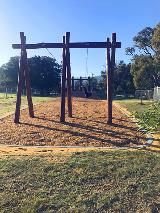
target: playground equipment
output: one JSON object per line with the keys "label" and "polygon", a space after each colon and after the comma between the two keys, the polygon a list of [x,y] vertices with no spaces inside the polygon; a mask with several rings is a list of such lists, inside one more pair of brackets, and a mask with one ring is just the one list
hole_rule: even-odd
{"label": "playground equipment", "polygon": [[86,99],[87,98],[88,98],[92,96],[92,92],[87,90],[87,88],[85,87],[83,87]]}
{"label": "playground equipment", "polygon": [[[87,98],[92,96],[92,78],[90,77],[87,78],[85,77],[76,78],[72,77],[72,95],[76,97],[85,97]],[[85,82],[85,84],[82,83]],[[86,83],[87,81],[87,85]]]}
{"label": "playground equipment", "polygon": [[85,77],[76,78],[72,77],[72,91],[75,91],[75,81],[79,81],[79,90],[82,91],[83,89],[83,81],[87,81],[88,83],[88,91],[91,91],[91,77],[85,78],[87,77],[83,78]]}
{"label": "playground equipment", "polygon": [[[72,117],[72,98],[71,77],[70,54],[70,48],[106,48],[107,50],[106,64],[107,70],[107,92],[108,110],[107,123],[112,125],[112,91],[113,73],[115,65],[115,52],[116,48],[121,48],[121,42],[116,42],[116,33],[112,33],[112,42],[108,37],[106,42],[70,42],[70,32],[66,32],[66,34],[63,38],[62,43],[44,43],[30,44],[26,44],[26,37],[22,31],[20,34],[21,44],[12,44],[13,49],[21,49],[20,67],[19,70],[18,78],[17,97],[16,104],[15,117],[14,122],[19,123],[20,116],[20,112],[21,98],[23,81],[25,80],[26,84],[26,90],[30,117],[34,117],[33,105],[32,101],[30,83],[29,73],[29,69],[27,61],[27,49],[51,48],[63,48],[62,59],[62,70],[61,93],[61,107],[60,122],[65,122],[65,85],[67,80],[68,114],[69,117]],[[67,79],[66,77],[67,74]]]}

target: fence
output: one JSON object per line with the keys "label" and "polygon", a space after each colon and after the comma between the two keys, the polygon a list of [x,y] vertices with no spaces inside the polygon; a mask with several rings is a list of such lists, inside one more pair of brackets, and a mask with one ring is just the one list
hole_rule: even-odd
{"label": "fence", "polygon": [[135,93],[135,98],[146,99],[153,99],[153,90],[136,90]]}
{"label": "fence", "polygon": [[[40,90],[32,88],[31,87],[31,92],[33,96],[56,96],[60,95],[60,92],[57,92],[52,90],[48,91],[49,90]],[[4,97],[8,97],[8,95],[16,94],[17,92],[17,88],[15,87],[10,88],[12,87],[0,87],[0,93],[3,93],[4,95]],[[22,89],[22,95],[26,95],[26,89]]]}
{"label": "fence", "polygon": [[160,86],[159,88],[158,86],[154,88],[153,97],[154,100],[159,100],[160,102]]}

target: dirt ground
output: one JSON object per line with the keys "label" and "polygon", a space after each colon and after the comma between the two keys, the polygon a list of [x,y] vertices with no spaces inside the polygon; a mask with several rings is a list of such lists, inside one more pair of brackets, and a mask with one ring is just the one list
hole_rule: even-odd
{"label": "dirt ground", "polygon": [[47,145],[58,146],[103,146],[107,147],[112,146],[135,146],[146,143],[146,139],[143,133],[138,131],[137,125],[119,109],[114,104],[113,111],[113,125],[108,125],[106,122],[107,106],[106,101],[95,100],[91,100],[80,98],[73,98],[73,118],[68,118],[66,114],[66,123],[59,123],[60,105],[60,100],[55,100],[43,103],[35,106],[35,118],[29,118],[27,109],[21,111],[21,115],[20,124],[14,124],[13,119],[13,114],[7,117],[0,120],[0,144],[32,145],[41,146]]}

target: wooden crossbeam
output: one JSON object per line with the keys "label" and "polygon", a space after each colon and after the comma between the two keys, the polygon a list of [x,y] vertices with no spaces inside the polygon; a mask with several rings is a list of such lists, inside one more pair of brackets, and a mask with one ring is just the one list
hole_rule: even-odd
{"label": "wooden crossbeam", "polygon": [[[111,48],[112,46],[111,42],[73,42],[75,43],[70,43],[68,44],[68,48]],[[49,48],[61,48],[66,47],[66,44],[60,43],[39,43],[35,44],[27,44],[25,45],[25,49],[32,49]],[[22,45],[20,44],[12,44],[12,48],[15,49],[21,49],[22,47]],[[115,48],[121,48],[121,42],[115,42],[117,43],[113,44]]]}
{"label": "wooden crossbeam", "polygon": [[[69,44],[69,48],[111,48],[112,46],[111,42],[77,42],[75,43],[71,43]],[[117,47],[115,48],[120,48],[121,46],[121,42],[116,42],[115,46]]]}
{"label": "wooden crossbeam", "polygon": [[[80,82],[80,78],[74,78],[72,79],[78,81],[79,80]],[[88,78],[81,78],[81,80],[88,80]]]}
{"label": "wooden crossbeam", "polygon": [[[38,43],[36,44],[26,44],[25,47],[27,49],[33,49],[48,48],[62,48],[66,45],[62,43]],[[12,48],[15,49],[21,49],[21,44],[12,44]]]}

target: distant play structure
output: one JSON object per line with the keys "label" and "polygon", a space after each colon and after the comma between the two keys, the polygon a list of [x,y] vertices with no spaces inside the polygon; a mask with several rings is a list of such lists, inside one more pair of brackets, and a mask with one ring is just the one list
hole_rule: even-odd
{"label": "distant play structure", "polygon": [[[62,57],[62,68],[61,91],[61,105],[60,118],[60,122],[65,122],[65,107],[66,85],[67,80],[67,92],[68,112],[68,116],[72,118],[72,92],[74,85],[74,78],[71,79],[70,53],[70,48],[106,48],[106,65],[107,71],[106,69],[107,79],[107,92],[108,110],[107,123],[112,125],[112,101],[113,79],[113,75],[115,64],[115,54],[116,48],[121,48],[121,42],[116,42],[116,33],[112,33],[112,41],[108,37],[106,42],[70,42],[70,32],[66,32],[66,36],[63,36],[62,43],[44,43],[30,44],[26,44],[26,37],[22,31],[20,34],[21,44],[12,44],[13,49],[21,49],[20,66],[19,68],[18,79],[17,95],[15,115],[14,122],[19,124],[20,114],[21,98],[23,85],[25,80],[27,98],[28,102],[29,112],[30,117],[34,118],[34,113],[32,100],[30,83],[29,68],[27,60],[27,49],[53,48],[63,48]],[[84,90],[89,98],[89,91],[90,81],[88,78],[88,91],[85,87]],[[83,79],[80,79],[80,84],[82,83]]]}
{"label": "distant play structure", "polygon": [[[92,87],[92,78],[90,77],[87,78],[85,77],[76,78],[72,77],[72,92],[73,96],[74,96],[78,97],[84,93],[84,97],[88,98],[92,96],[92,91],[90,90],[94,89]],[[83,81],[87,82],[87,86],[86,84],[84,85],[83,86]],[[78,83],[78,88],[76,85],[75,87],[75,82]],[[78,93],[79,92],[81,93]]]}
{"label": "distant play structure", "polygon": [[88,85],[88,91],[91,91],[91,77],[85,78],[87,77],[83,78],[85,77],[76,78],[72,77],[72,91],[75,91],[75,80],[76,82],[79,81],[79,90],[82,91],[83,89],[83,81],[87,81]]}

